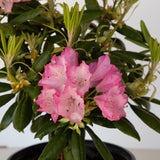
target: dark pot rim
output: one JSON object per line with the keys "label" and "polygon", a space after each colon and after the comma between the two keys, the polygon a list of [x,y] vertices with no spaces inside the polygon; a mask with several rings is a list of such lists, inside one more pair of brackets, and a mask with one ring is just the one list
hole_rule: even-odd
{"label": "dark pot rim", "polygon": [[[25,158],[25,160],[29,160],[29,155],[31,155],[40,154],[47,143],[48,142],[43,142],[45,143],[41,143],[33,145],[30,146],[20,150],[16,152],[7,159],[8,160],[24,160],[24,156]],[[136,160],[135,156],[129,151],[126,149],[120,146],[113,144],[104,142],[104,144],[105,144],[112,154],[113,156],[113,154],[117,156],[120,156],[121,158],[121,160]],[[85,140],[86,145],[87,149],[87,157],[92,160],[93,156],[100,157],[98,152],[95,147],[92,141],[90,140]],[[95,159],[97,160],[97,158]]]}

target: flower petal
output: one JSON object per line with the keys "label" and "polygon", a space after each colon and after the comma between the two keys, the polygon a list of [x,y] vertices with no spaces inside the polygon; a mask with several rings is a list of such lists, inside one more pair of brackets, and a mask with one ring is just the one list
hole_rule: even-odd
{"label": "flower petal", "polygon": [[75,123],[77,123],[81,122],[81,121],[84,116],[84,102],[82,98],[77,94],[76,88],[74,88],[70,86],[66,86],[66,87],[62,93],[58,95],[53,95],[53,99],[54,99],[53,103],[54,105],[57,109],[58,114],[64,117],[69,119],[71,121]]}
{"label": "flower petal", "polygon": [[68,84],[72,86],[72,87],[76,87],[77,89],[78,94],[82,97],[84,96],[84,93],[88,91],[90,86],[90,82],[91,74],[89,71],[89,67],[83,60],[81,64],[79,65],[81,66],[74,66],[68,67],[66,72],[68,80]]}
{"label": "flower petal", "polygon": [[[94,97],[94,99],[96,103],[99,107],[101,110],[104,117],[107,118],[112,121],[114,120],[118,120],[122,117],[125,117],[126,115],[126,114],[124,110],[124,106],[128,101],[128,96],[122,92],[124,88],[124,86],[118,87],[120,86],[114,86],[114,87],[109,90],[109,91],[102,95],[97,95],[99,96]],[[123,89],[120,88],[122,87]]]}
{"label": "flower petal", "polygon": [[34,102],[40,106],[40,107],[37,111],[45,112],[51,114],[51,116],[54,122],[56,123],[58,116],[56,109],[53,104],[53,95],[57,92],[53,89],[45,88],[41,91],[41,93],[38,97],[38,99]]}

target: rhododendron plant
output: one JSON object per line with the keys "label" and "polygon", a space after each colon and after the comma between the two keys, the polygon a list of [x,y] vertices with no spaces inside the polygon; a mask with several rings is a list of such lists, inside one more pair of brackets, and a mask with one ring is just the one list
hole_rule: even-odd
{"label": "rhododendron plant", "polygon": [[[132,27],[127,25],[124,18],[130,10],[134,10],[137,0],[114,0],[111,4],[106,0],[83,0],[81,8],[78,3],[73,1],[73,5],[69,7],[67,3],[59,2],[56,0],[50,0],[43,2],[36,0],[0,0],[0,8],[1,20],[0,27],[0,57],[4,65],[0,70],[0,78],[5,79],[0,84],[0,108],[12,100],[13,104],[9,106],[0,123],[0,131],[4,130],[12,123],[14,128],[21,133],[31,123],[31,131],[35,134],[35,138],[41,139],[48,135],[48,141],[42,153],[38,156],[38,160],[86,160],[85,133],[89,133],[97,150],[103,159],[108,160],[114,160],[114,158],[108,149],[91,128],[96,124],[108,128],[116,128],[126,134],[140,141],[140,136],[133,124],[129,120],[127,110],[130,109],[146,124],[160,134],[160,121],[159,117],[152,113],[150,109],[152,102],[160,105],[160,101],[155,95],[157,89],[152,83],[157,77],[160,58],[160,46],[157,39],[152,37],[143,21],[140,22],[141,29],[137,30]],[[124,37],[135,45],[141,46],[141,51],[131,51],[127,50],[124,42],[122,36]]]}

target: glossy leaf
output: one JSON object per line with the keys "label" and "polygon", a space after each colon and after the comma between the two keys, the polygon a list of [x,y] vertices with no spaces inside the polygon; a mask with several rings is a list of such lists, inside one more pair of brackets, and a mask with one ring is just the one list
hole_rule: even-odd
{"label": "glossy leaf", "polygon": [[46,65],[50,59],[51,57],[51,53],[49,51],[45,51],[47,52],[42,53],[37,59],[33,65],[33,69],[37,72],[39,72],[43,70],[44,69],[44,65]]}
{"label": "glossy leaf", "polygon": [[9,102],[13,97],[14,99],[15,94],[8,94],[0,96],[0,107],[4,105]]}
{"label": "glossy leaf", "polygon": [[140,97],[142,98],[156,104],[160,105],[160,100],[155,98],[152,98],[150,101],[150,97]]}
{"label": "glossy leaf", "polygon": [[124,118],[122,118],[118,121],[113,121],[114,126],[124,133],[134,138],[135,138],[140,141],[140,137],[138,133],[135,128],[130,121],[123,117]]}
{"label": "glossy leaf", "polygon": [[149,32],[144,22],[145,21],[141,21],[140,25],[141,23],[141,30],[145,39],[145,41],[149,44],[151,37]]}
{"label": "glossy leaf", "polygon": [[14,113],[13,118],[13,125],[16,130],[20,132],[20,131],[24,131],[23,130],[29,123],[31,120],[33,111],[32,113],[32,103],[30,97],[29,98],[28,94],[23,93],[21,97],[20,98],[20,102],[19,100],[18,105]]}
{"label": "glossy leaf", "polygon": [[33,133],[36,132],[38,132],[43,126],[44,124],[45,126],[45,122],[46,123],[51,120],[49,119],[51,118],[49,114],[47,114],[45,115],[39,116],[38,118],[32,121],[31,130]]}
{"label": "glossy leaf", "polygon": [[72,153],[74,160],[81,160],[80,154],[79,141],[79,135],[75,132],[77,131],[73,131],[72,134]]}
{"label": "glossy leaf", "polygon": [[68,140],[68,135],[69,137],[70,132],[69,130],[65,131],[65,129],[63,132],[59,132],[55,135],[52,138],[46,146],[42,152],[42,153],[39,158],[38,160],[49,160],[53,159],[53,160],[57,158],[60,154],[67,144]]}
{"label": "glossy leaf", "polygon": [[17,104],[16,101],[15,103],[11,105],[4,115],[1,121],[0,126],[0,131],[8,127],[12,121],[13,119],[13,114],[16,108]]}
{"label": "glossy leaf", "polygon": [[84,131],[81,130],[81,134],[80,135],[75,132],[77,131],[73,131],[72,134],[72,148],[71,146],[72,150],[72,153],[74,160],[85,160],[86,158],[85,144],[84,137]]}
{"label": "glossy leaf", "polygon": [[141,98],[135,98],[134,101],[138,104],[143,106],[148,110],[149,110],[151,106],[150,105],[149,101],[146,100]]}
{"label": "glossy leaf", "polygon": [[113,51],[109,53],[113,54],[117,54],[116,55],[119,53],[123,54],[131,58],[139,60],[147,60],[149,57],[146,55],[142,54],[138,52],[126,51],[122,50],[124,51]]}
{"label": "glossy leaf", "polygon": [[109,128],[115,128],[115,127],[112,122],[113,121],[110,121],[106,118],[103,117],[101,111],[99,109],[95,109],[97,110],[92,111],[89,118],[91,122],[104,127]]}
{"label": "glossy leaf", "polygon": [[12,89],[10,85],[11,84],[0,82],[0,93],[3,92],[8,91]]}
{"label": "glossy leaf", "polygon": [[103,142],[99,139],[97,135],[95,135],[95,134],[90,128],[86,126],[86,129],[87,131],[91,137],[95,146],[100,154],[104,160],[113,160],[113,158],[111,154]]}
{"label": "glossy leaf", "polygon": [[132,105],[130,105],[132,109],[141,120],[151,128],[157,132],[160,133],[160,120],[157,116],[145,109],[138,106]]}
{"label": "glossy leaf", "polygon": [[39,9],[35,9],[22,13],[24,14],[21,14],[10,21],[11,24],[15,25],[16,24],[20,24],[26,22],[26,21],[31,19],[37,16],[44,11],[44,8],[37,8]]}
{"label": "glossy leaf", "polygon": [[129,26],[125,25],[121,26],[123,27],[117,29],[117,31],[123,35],[127,36],[126,37],[136,41],[144,43],[143,37],[140,31],[138,31]]}
{"label": "glossy leaf", "polygon": [[41,127],[42,126],[38,131],[35,136],[35,138],[37,138],[41,139],[46,135],[47,135],[56,130],[57,126],[57,124],[56,124],[52,121],[47,121],[46,123],[42,125],[41,123]]}

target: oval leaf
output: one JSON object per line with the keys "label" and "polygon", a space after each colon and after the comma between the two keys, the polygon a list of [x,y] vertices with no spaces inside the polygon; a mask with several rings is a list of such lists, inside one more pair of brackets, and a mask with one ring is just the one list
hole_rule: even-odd
{"label": "oval leaf", "polygon": [[8,91],[12,89],[10,85],[11,84],[0,82],[0,93],[3,92]]}
{"label": "oval leaf", "polygon": [[44,11],[44,8],[37,8],[39,9],[35,9],[22,13],[24,14],[21,14],[15,18],[10,21],[11,24],[15,25],[16,24],[20,24],[26,22],[26,21],[31,19],[37,16]]}
{"label": "oval leaf", "polygon": [[89,134],[92,138],[94,144],[100,154],[104,160],[113,160],[113,158],[111,154],[105,145],[97,136],[96,134],[95,136],[95,134],[90,128],[86,126],[86,129]]}
{"label": "oval leaf", "polygon": [[160,133],[160,120],[157,116],[145,109],[134,105],[130,105],[132,109],[141,120],[151,128],[157,132]]}
{"label": "oval leaf", "polygon": [[4,105],[9,102],[13,97],[14,99],[15,94],[8,94],[0,96],[0,107]]}
{"label": "oval leaf", "polygon": [[124,117],[122,118],[118,121],[113,121],[114,126],[124,133],[128,135],[133,137],[134,138],[135,138],[140,141],[140,137],[134,126],[132,125],[130,121],[129,121],[125,118]]}
{"label": "oval leaf", "polygon": [[21,130],[22,132],[24,128],[28,125],[32,118],[32,103],[30,97],[26,94],[24,93],[21,98],[15,111],[13,117],[13,125],[16,130],[20,132]]}
{"label": "oval leaf", "polygon": [[4,115],[0,124],[0,131],[8,127],[11,122],[12,122],[13,118],[13,114],[15,109],[16,109],[17,103],[15,102],[16,103],[12,104]]}

